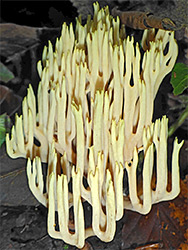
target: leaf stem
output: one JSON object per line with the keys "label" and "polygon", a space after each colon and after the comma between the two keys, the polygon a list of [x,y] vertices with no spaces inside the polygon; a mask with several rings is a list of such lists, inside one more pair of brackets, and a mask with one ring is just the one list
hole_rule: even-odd
{"label": "leaf stem", "polygon": [[187,117],[188,119],[188,104],[185,109],[181,114],[175,123],[169,128],[168,135],[170,137],[183,123],[186,119]]}

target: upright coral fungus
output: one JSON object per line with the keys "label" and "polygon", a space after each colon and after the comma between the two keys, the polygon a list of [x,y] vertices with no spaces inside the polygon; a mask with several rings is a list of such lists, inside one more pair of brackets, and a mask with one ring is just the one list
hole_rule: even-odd
{"label": "upright coral fungus", "polygon": [[[124,26],[120,27],[120,18],[115,19],[110,15],[108,7],[100,9],[98,3],[95,3],[93,20],[89,16],[86,24],[82,26],[80,18],[76,19],[76,27],[74,33],[72,24],[68,27],[64,22],[61,37],[56,41],[54,53],[51,42],[43,50],[42,61],[38,61],[38,70],[41,80],[38,87],[37,101],[30,85],[27,94],[22,103],[23,113],[20,117],[16,115],[16,124],[12,127],[11,140],[7,134],[6,141],[7,151],[11,158],[24,157],[28,158],[27,169],[27,176],[30,189],[39,202],[48,207],[48,231],[51,236],[65,241],[80,248],[84,246],[85,238],[94,235],[107,242],[113,239],[116,228],[116,220],[121,219],[125,208],[144,214],[148,213],[154,203],[175,198],[180,192],[178,159],[181,146],[175,138],[172,158],[171,191],[167,191],[168,178],[167,157],[167,140],[168,120],[165,116],[160,120],[152,123],[154,100],[162,80],[173,68],[178,52],[177,46],[173,32],[161,30],[145,30],[143,35],[142,44],[145,51],[142,58],[138,43],[135,44],[133,37],[126,37]],[[83,204],[86,200],[92,207],[92,224],[90,228],[85,228]],[[137,178],[138,154],[141,150],[144,154],[144,160],[142,174],[142,186],[138,188]],[[74,233],[69,230],[69,209],[72,205],[74,214]],[[123,194],[123,179],[125,172],[128,177],[128,195]],[[43,176],[42,161],[48,164],[47,176]],[[57,211],[58,217],[59,230],[55,230],[55,211]],[[156,175],[156,183],[154,188],[151,184],[154,175]],[[35,145],[34,137],[40,142],[40,146]],[[69,189],[69,183],[72,183],[72,190]],[[44,177],[46,186],[44,189]]]}

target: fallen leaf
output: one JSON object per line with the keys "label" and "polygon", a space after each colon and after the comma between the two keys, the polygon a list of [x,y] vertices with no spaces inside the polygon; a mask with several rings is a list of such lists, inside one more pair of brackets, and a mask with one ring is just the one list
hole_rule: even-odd
{"label": "fallen leaf", "polygon": [[1,115],[0,116],[0,148],[1,146],[5,140],[6,133],[9,132],[11,124],[10,118],[5,114]]}
{"label": "fallen leaf", "polygon": [[188,219],[188,187],[186,181],[181,181],[181,192],[178,198],[179,200],[180,201],[175,200],[174,202],[172,201],[169,202],[169,208],[173,209],[172,210],[170,214],[170,216],[178,221],[180,227],[183,227],[186,223],[187,225]]}
{"label": "fallen leaf", "polygon": [[174,95],[178,95],[182,94],[185,89],[188,88],[188,66],[183,63],[179,63],[175,64],[175,65],[171,75],[171,79],[170,81],[172,85],[174,90],[173,91]]}
{"label": "fallen leaf", "polygon": [[14,74],[1,62],[0,63],[0,81],[7,83],[8,81],[14,78]]}
{"label": "fallen leaf", "polygon": [[33,27],[23,26],[11,23],[6,23],[4,24],[0,24],[0,45],[1,49],[0,54],[6,58],[13,56],[17,53],[22,53],[30,47],[34,45],[39,41],[37,33],[37,28]]}
{"label": "fallen leaf", "polygon": [[179,249],[180,250],[188,250],[188,229],[187,229],[184,235],[184,236],[186,240],[185,242],[180,244]]}
{"label": "fallen leaf", "polygon": [[4,143],[0,149],[0,189],[1,193],[0,198],[0,202],[1,206],[4,205],[8,206],[29,205],[34,205],[39,204],[29,189],[26,174],[26,160],[24,159],[15,159],[17,160],[12,159],[7,155],[5,147]]}
{"label": "fallen leaf", "polygon": [[60,35],[61,28],[33,27],[26,26],[22,25],[18,25],[13,23],[4,23],[0,25],[0,48],[1,46],[0,55],[4,60],[4,64],[9,67],[10,70],[14,73],[15,77],[11,83],[16,84],[20,84],[20,91],[24,96],[26,91],[26,87],[30,82],[35,86],[39,82],[39,78],[36,65],[39,59],[40,60],[44,46],[49,40],[54,44],[56,37]]}
{"label": "fallen leaf", "polygon": [[16,113],[19,109],[21,105],[21,102],[22,98],[16,94],[9,88],[3,85],[0,85],[0,108],[1,114],[6,113],[7,113],[8,116],[11,116]]}
{"label": "fallen leaf", "polygon": [[178,249],[183,244],[187,244],[187,234],[188,212],[187,207],[188,209],[188,196],[187,198],[188,190],[188,180],[184,180],[186,181],[181,181],[181,193],[175,200],[167,202],[162,202],[158,204],[153,205],[152,209],[148,215],[142,215],[138,213],[130,211],[125,211],[125,215],[123,220],[124,224],[122,231],[122,249],[142,249],[141,247],[153,244],[159,244],[159,249]]}

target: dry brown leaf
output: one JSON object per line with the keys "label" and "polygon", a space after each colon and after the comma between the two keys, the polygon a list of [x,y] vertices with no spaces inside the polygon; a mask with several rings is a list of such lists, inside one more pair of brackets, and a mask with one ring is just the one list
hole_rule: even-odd
{"label": "dry brown leaf", "polygon": [[15,77],[12,82],[14,84],[20,84],[21,86],[19,91],[21,95],[25,95],[26,90],[26,86],[30,83],[35,84],[39,81],[38,74],[36,66],[38,60],[41,59],[42,51],[45,44],[50,40],[53,42],[59,34],[60,28],[50,28],[44,27],[42,28],[25,26],[23,25],[19,25],[12,23],[4,23],[0,25],[0,48],[1,46],[0,55],[2,58],[3,63],[14,73]]}
{"label": "dry brown leaf", "polygon": [[181,249],[180,246],[184,248],[187,244],[187,236],[188,214],[188,185],[187,187],[188,181],[181,181],[181,192],[179,196],[174,200],[169,202],[164,202],[154,205],[152,209],[149,214],[145,216],[131,211],[125,211],[124,221],[124,225],[122,231],[122,241],[123,249],[150,249],[148,248],[143,248],[148,246],[152,250],[151,245],[154,244],[153,247],[158,246],[158,249]]}
{"label": "dry brown leaf", "polygon": [[6,113],[10,116],[11,116],[16,112],[18,111],[21,105],[21,100],[22,98],[14,93],[11,89],[3,85],[0,85],[0,105],[1,115],[2,113]]}
{"label": "dry brown leaf", "polygon": [[0,36],[0,41],[1,53],[0,51],[1,56],[3,56],[7,58],[13,56],[17,53],[21,53],[25,50],[34,45],[39,41],[37,33],[37,28],[33,27],[23,26],[11,23],[6,23],[4,24],[0,24],[0,31],[1,29]]}

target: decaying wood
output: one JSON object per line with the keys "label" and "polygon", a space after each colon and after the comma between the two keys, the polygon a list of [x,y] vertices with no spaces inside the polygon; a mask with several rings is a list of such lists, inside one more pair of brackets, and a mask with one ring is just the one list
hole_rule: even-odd
{"label": "decaying wood", "polygon": [[112,14],[115,16],[119,16],[123,24],[126,24],[124,25],[134,29],[148,29],[153,28],[169,30],[174,30],[176,27],[175,23],[169,18],[161,18],[156,16],[152,13],[148,12],[148,13],[137,11],[121,11],[116,8],[115,8],[112,10]]}

